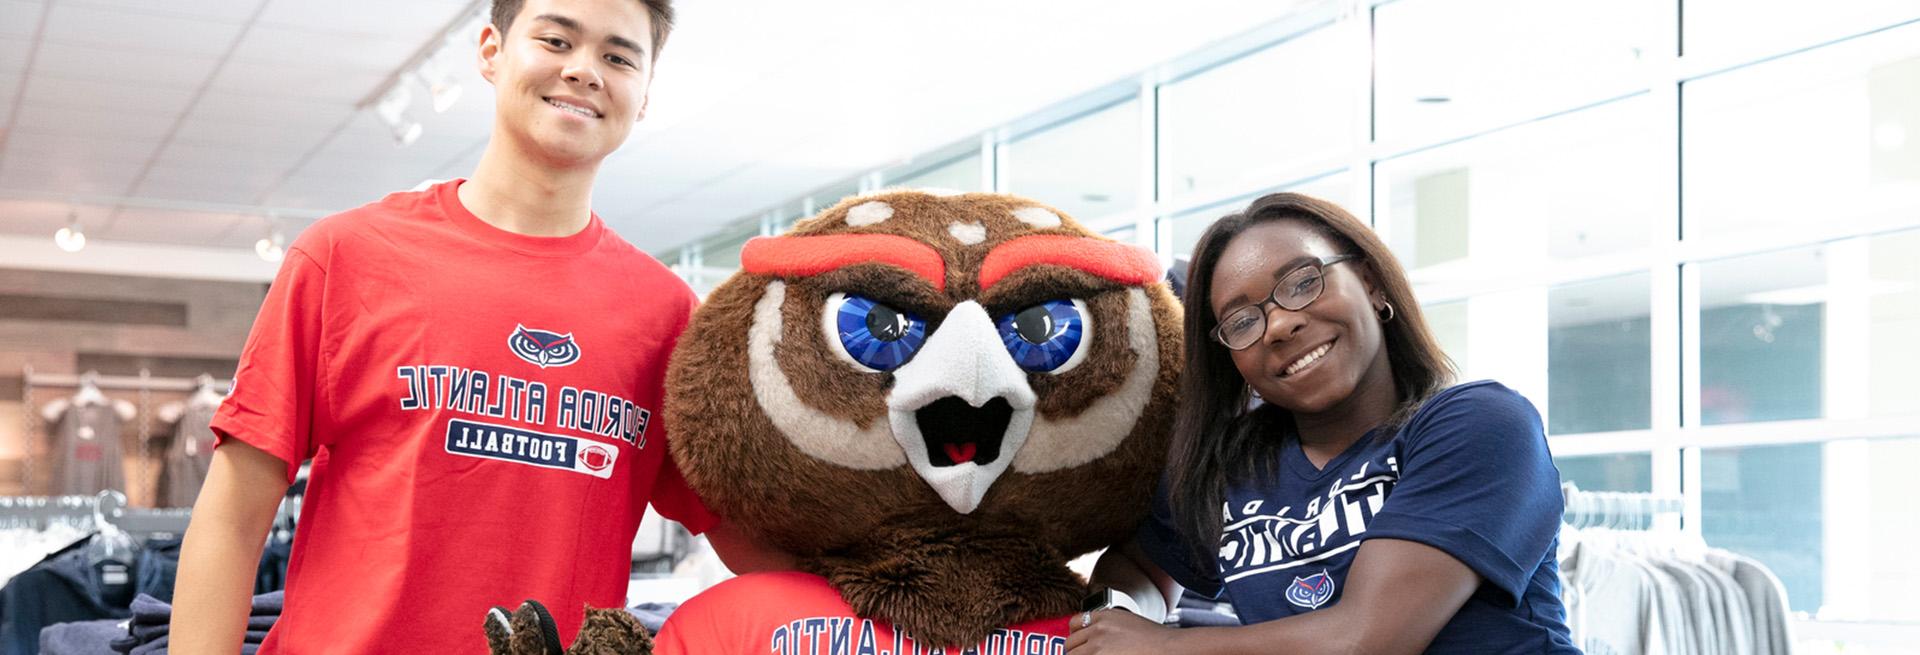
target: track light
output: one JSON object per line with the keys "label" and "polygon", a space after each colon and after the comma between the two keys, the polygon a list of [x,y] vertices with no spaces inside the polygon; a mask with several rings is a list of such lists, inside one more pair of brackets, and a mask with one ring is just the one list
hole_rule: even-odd
{"label": "track light", "polygon": [[55,232],[54,239],[57,246],[65,252],[76,253],[82,250],[88,241],[83,232],[76,212],[70,210],[67,224]]}
{"label": "track light", "polygon": [[267,220],[269,231],[267,235],[256,241],[254,249],[257,255],[265,261],[272,263],[279,263],[284,258],[284,237],[277,227],[274,216],[268,215]]}
{"label": "track light", "polygon": [[412,93],[408,87],[403,85],[396,85],[380,98],[375,108],[377,116],[387,125],[398,145],[407,146],[418,140],[423,131],[423,126],[417,121],[408,116],[406,112],[412,101]]}
{"label": "track light", "polygon": [[439,63],[439,56],[425,58],[414,71],[414,75],[429,91],[432,107],[435,113],[444,113],[461,98],[463,89],[449,69]]}

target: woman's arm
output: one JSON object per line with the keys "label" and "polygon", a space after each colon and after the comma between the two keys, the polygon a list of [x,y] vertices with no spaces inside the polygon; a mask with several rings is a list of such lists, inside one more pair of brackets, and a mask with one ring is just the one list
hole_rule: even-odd
{"label": "woman's arm", "polygon": [[1298,616],[1241,627],[1181,629],[1167,628],[1124,612],[1105,611],[1092,614],[1090,627],[1081,628],[1082,617],[1074,616],[1066,649],[1074,655],[1122,655],[1134,653],[1259,654],[1282,652],[1290,654],[1347,653],[1385,654],[1422,652],[1482,582],[1477,574],[1463,563],[1437,548],[1414,542],[1394,539],[1375,539],[1362,542],[1346,580],[1346,590],[1337,605]]}

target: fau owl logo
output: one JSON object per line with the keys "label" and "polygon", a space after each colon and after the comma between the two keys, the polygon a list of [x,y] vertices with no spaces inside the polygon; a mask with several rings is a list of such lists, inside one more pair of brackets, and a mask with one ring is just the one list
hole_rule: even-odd
{"label": "fau owl logo", "polygon": [[509,340],[510,349],[518,358],[543,368],[567,366],[579,360],[581,352],[571,333],[563,335],[552,332],[527,328],[523,325],[517,325]]}
{"label": "fau owl logo", "polygon": [[1324,569],[1322,572],[1303,578],[1295,577],[1286,594],[1287,601],[1295,605],[1310,610],[1318,609],[1330,599],[1335,589],[1335,583]]}

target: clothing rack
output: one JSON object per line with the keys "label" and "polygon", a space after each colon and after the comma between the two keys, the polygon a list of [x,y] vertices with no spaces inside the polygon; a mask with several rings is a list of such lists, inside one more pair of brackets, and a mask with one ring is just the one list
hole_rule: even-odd
{"label": "clothing rack", "polygon": [[[137,376],[115,376],[84,374],[79,375],[34,373],[30,365],[23,369],[23,379],[26,387],[79,387],[91,377],[91,382],[99,389],[191,392],[199,388],[202,383],[196,378],[178,378],[156,377],[144,374]],[[225,393],[231,386],[231,380],[213,379],[215,390]]]}
{"label": "clothing rack", "polygon": [[143,536],[176,535],[184,534],[190,518],[191,509],[141,509],[128,507],[126,496],[118,491],[107,490],[94,495],[38,496],[0,496],[0,524],[27,524],[21,527],[43,527],[61,521],[78,524],[99,520],[104,520],[127,532]]}
{"label": "clothing rack", "polygon": [[[148,432],[153,409],[150,392],[157,391],[192,392],[210,383],[215,391],[225,394],[232,389],[232,381],[203,376],[196,378],[172,378],[152,377],[144,367],[137,376],[103,376],[91,371],[77,375],[36,373],[30,364],[22,367],[22,409],[24,436],[29,439],[37,438],[40,432],[38,405],[35,401],[34,392],[36,388],[58,387],[75,388],[90,385],[97,389],[132,390],[139,392],[137,429],[140,443],[145,444],[151,436]],[[22,483],[33,490],[36,463],[30,454],[22,463]],[[150,481],[155,474],[151,461],[144,471]]]}
{"label": "clothing rack", "polygon": [[1684,511],[1684,500],[1677,496],[1640,492],[1617,492],[1583,491],[1570,481],[1561,485],[1565,501],[1563,520],[1570,527],[1605,527],[1619,529],[1650,529],[1656,526],[1657,520],[1666,516],[1678,517]]}

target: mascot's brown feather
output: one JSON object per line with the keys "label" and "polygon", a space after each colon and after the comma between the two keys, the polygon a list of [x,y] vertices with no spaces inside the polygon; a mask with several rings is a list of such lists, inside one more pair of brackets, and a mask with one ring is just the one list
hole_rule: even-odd
{"label": "mascot's brown feather", "polygon": [[[1064,564],[1071,558],[1127,539],[1145,512],[1164,460],[1181,347],[1179,306],[1162,282],[1128,286],[1070,266],[1040,264],[1017,269],[983,291],[979,273],[989,252],[1010,240],[1034,234],[1100,238],[1054,209],[1024,198],[995,194],[936,195],[897,190],[852,198],[796,226],[787,236],[882,234],[909,238],[931,247],[945,264],[943,290],[894,264],[862,263],[812,275],[779,276],[743,270],[714,290],[697,312],[670,362],[666,416],[674,455],[689,482],[711,508],[747,533],[798,556],[806,568],[827,578],[858,614],[891,622],[930,643],[976,644],[995,628],[1072,613],[1086,589]],[[931,335],[956,305],[973,301],[997,315],[1036,303],[1069,297],[1084,301],[1092,321],[1090,350],[1082,364],[1062,374],[1028,373],[1035,418],[1063,424],[1088,418],[1097,400],[1121,392],[1129,374],[1144,361],[1158,361],[1134,422],[1110,436],[1118,442],[1088,461],[1006,469],[969,513],[960,513],[907,463],[877,466],[871,462],[900,460],[902,447],[890,440],[861,442],[861,453],[843,462],[811,455],[795,441],[834,436],[800,434],[816,423],[776,418],[760,401],[748,360],[757,310],[770,293],[782,293],[775,363],[804,412],[889,435],[887,398],[895,383],[893,374],[859,370],[836,353],[822,322],[822,307],[835,292],[865,295],[925,319]],[[1132,334],[1128,299],[1143,301],[1151,323],[1144,334]],[[1069,446],[1035,432],[1023,448],[1069,450]],[[1023,221],[1035,207],[1059,220]],[[883,221],[871,221],[876,201],[891,212]]]}

